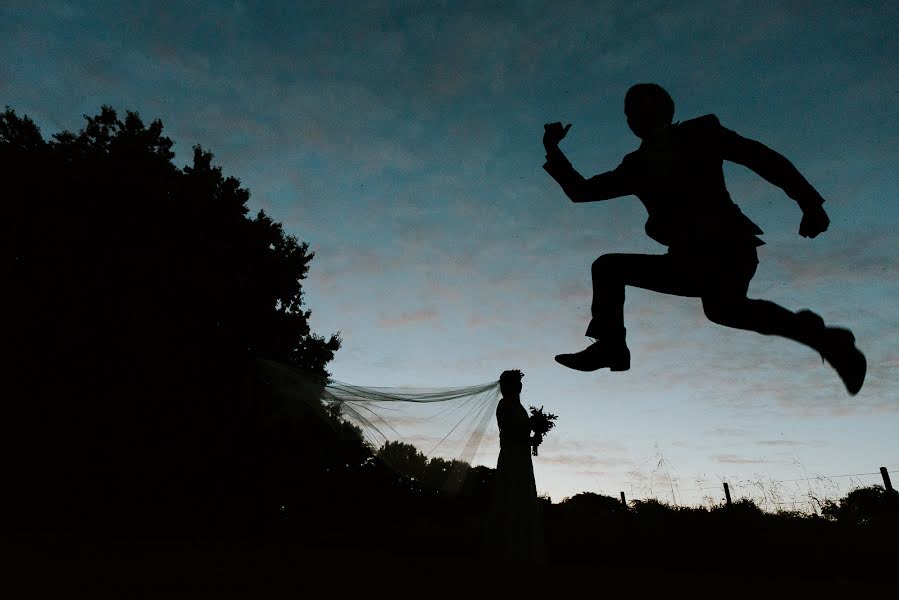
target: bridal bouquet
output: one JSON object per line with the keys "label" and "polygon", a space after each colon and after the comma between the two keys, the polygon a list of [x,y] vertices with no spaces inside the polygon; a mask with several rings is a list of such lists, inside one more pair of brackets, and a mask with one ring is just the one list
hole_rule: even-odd
{"label": "bridal bouquet", "polygon": [[555,426],[555,422],[557,415],[549,413],[544,413],[542,405],[539,409],[531,406],[529,420],[531,429],[534,433],[532,443],[532,452],[533,456],[538,456],[538,447],[543,440],[543,437]]}

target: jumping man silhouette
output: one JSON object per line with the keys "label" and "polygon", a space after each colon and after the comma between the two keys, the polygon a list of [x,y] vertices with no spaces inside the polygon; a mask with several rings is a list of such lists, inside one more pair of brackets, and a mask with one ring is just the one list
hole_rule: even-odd
{"label": "jumping man silhouette", "polygon": [[619,372],[631,367],[623,315],[626,285],[668,294],[701,298],[705,315],[713,322],[730,327],[786,337],[815,349],[836,371],[852,396],[863,387],[867,362],[848,329],[826,326],[822,318],[810,310],[793,312],[770,301],[747,298],[748,285],[757,268],[761,229],[741,212],[726,190],[722,167],[723,159],[744,165],[778,187],[799,204],[803,214],[798,234],[810,239],[827,230],[830,221],[822,206],[824,199],[786,158],[757,141],[747,139],[722,126],[714,115],[673,123],[674,104],[668,93],[657,84],[645,83],[632,86],[625,96],[625,113],[629,127],[642,142],[637,150],[626,155],[618,168],[586,179],[575,170],[558,146],[572,125],[545,124],[543,141],[547,159],[543,166],[573,202],[590,202],[636,194],[648,211],[646,234],[669,249],[662,255],[605,254],[592,264],[593,297],[591,321],[585,335],[597,340],[583,351],[555,356],[557,362],[574,370],[589,371],[605,368]]}

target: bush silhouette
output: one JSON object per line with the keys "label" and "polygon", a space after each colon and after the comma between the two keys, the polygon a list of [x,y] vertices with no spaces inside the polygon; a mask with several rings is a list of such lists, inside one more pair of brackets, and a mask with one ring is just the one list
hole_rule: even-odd
{"label": "bush silhouette", "polygon": [[844,525],[861,526],[878,526],[887,525],[896,526],[899,521],[899,495],[895,492],[890,493],[883,486],[875,485],[853,489],[843,498],[838,501],[827,501],[822,510],[824,517]]}

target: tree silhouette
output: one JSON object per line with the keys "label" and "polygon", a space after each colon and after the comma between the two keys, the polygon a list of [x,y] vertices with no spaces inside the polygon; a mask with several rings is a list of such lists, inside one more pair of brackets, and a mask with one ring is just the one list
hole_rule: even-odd
{"label": "tree silhouette", "polygon": [[259,386],[252,359],[261,356],[293,365],[326,380],[326,366],[340,347],[339,336],[321,337],[311,332],[301,290],[314,253],[263,212],[248,217],[250,192],[212,163],[213,154],[196,145],[191,165],[178,169],[173,163],[172,140],[164,136],[160,120],[145,126],[137,113],[128,111],[124,120],[106,105],[79,133],[64,131],[45,141],[34,122],[8,108],[0,117],[0,164],[3,170],[0,270],[6,290],[1,296],[4,465],[17,507],[45,515],[63,511],[134,514],[197,501],[230,488],[258,489],[258,467],[274,455],[289,456],[287,438],[296,421],[286,417],[285,400]]}
{"label": "tree silhouette", "polygon": [[392,468],[406,476],[420,481],[424,476],[428,464],[428,458],[419,450],[414,445],[397,441],[386,441],[378,451],[377,456]]}

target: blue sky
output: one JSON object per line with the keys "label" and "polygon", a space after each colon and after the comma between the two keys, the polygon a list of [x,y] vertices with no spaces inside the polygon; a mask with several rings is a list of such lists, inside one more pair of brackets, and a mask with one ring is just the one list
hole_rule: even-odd
{"label": "blue sky", "polygon": [[[523,401],[560,415],[535,464],[538,489],[557,500],[580,491],[670,497],[669,476],[683,491],[730,482],[773,481],[876,471],[881,464],[899,470],[899,389],[896,164],[899,157],[897,6],[887,2],[632,2],[381,2],[14,2],[0,6],[0,102],[34,119],[45,133],[77,128],[104,103],[162,120],[183,166],[197,142],[215,153],[217,163],[252,191],[251,208],[263,208],[316,252],[305,291],[314,329],[322,335],[340,331],[345,344],[330,367],[337,380],[364,385],[458,386],[489,381],[509,367],[525,371]],[[579,171],[588,176],[611,168],[637,145],[623,118],[623,96],[631,83],[655,81],[672,93],[677,121],[714,112],[727,127],[785,154],[825,197],[832,228],[812,241],[797,236],[801,211],[784,193],[741,166],[725,165],[731,196],[766,233],[750,295],[821,313],[829,324],[851,327],[869,361],[868,379],[859,396],[849,398],[837,376],[811,350],[786,340],[723,328],[706,321],[698,301],[628,289],[626,315],[633,360],[630,372],[582,374],[562,368],[552,356],[584,348],[590,300],[589,264],[604,252],[664,252],[643,234],[644,210],[635,197],[574,206],[543,169],[542,124],[555,120],[574,124],[562,147]],[[832,488],[879,481],[879,477],[827,479]],[[483,461],[495,460],[495,437],[487,437]],[[677,501],[699,502],[696,492],[674,493]]]}

